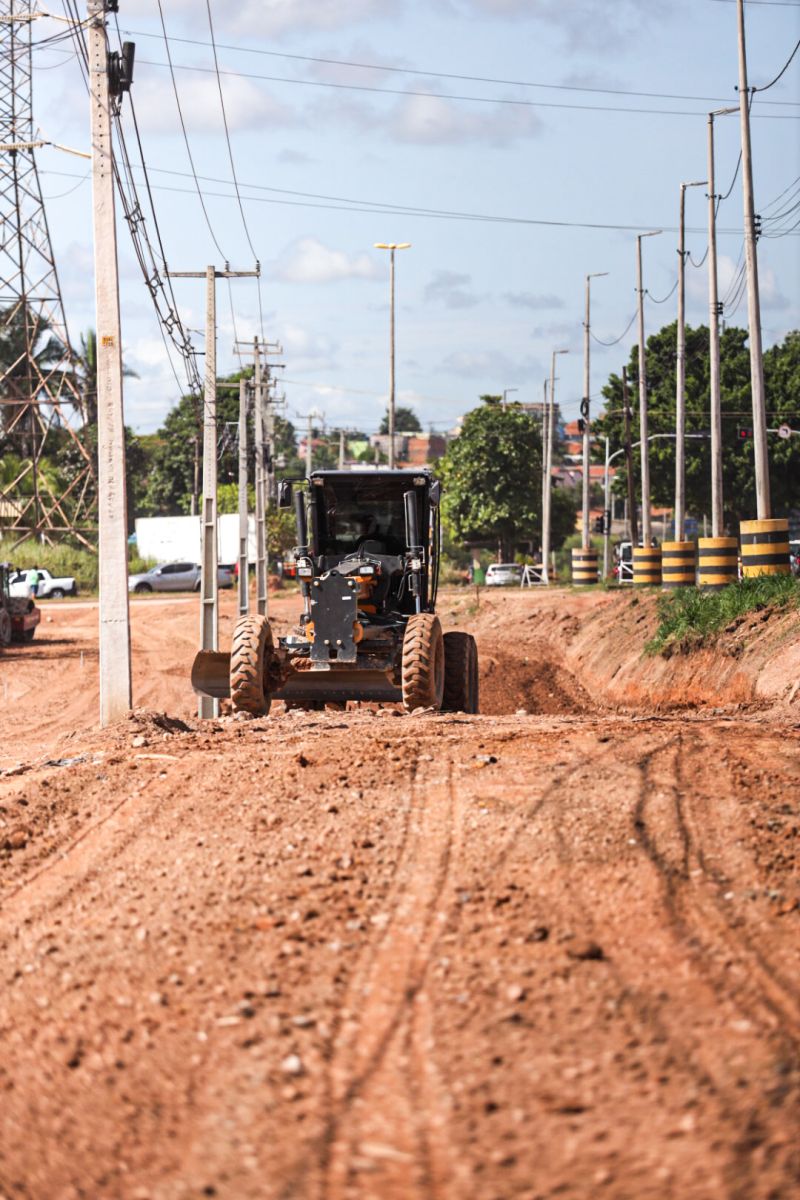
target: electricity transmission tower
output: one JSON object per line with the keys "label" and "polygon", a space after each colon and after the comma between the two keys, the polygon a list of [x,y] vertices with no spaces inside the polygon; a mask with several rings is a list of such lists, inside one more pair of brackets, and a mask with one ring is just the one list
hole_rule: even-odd
{"label": "electricity transmission tower", "polygon": [[[86,535],[94,532],[95,474],[90,453],[77,435],[74,425],[87,419],[74,353],[71,347],[35,157],[36,148],[43,144],[33,125],[31,28],[34,17],[32,0],[0,0],[0,452],[13,453],[13,468],[0,485],[0,532],[12,535],[16,545],[32,536],[50,542],[69,534],[89,545]],[[41,469],[41,459],[49,444],[71,442],[69,478],[59,483]]]}

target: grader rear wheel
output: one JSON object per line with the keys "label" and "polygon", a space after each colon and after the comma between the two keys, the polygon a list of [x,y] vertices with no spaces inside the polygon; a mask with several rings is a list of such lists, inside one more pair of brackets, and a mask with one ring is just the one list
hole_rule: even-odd
{"label": "grader rear wheel", "polygon": [[442,710],[450,712],[470,712],[472,640],[469,634],[459,631],[448,631],[444,636],[445,675]]}
{"label": "grader rear wheel", "polygon": [[477,645],[474,637],[470,635],[471,650],[470,657],[470,706],[467,711],[473,714],[478,714],[480,710],[479,679],[479,665]]}
{"label": "grader rear wheel", "polygon": [[419,707],[441,709],[445,682],[445,655],[443,634],[438,617],[430,613],[419,613],[409,617],[403,641],[401,679],[403,706],[408,713]]}
{"label": "grader rear wheel", "polygon": [[263,615],[252,615],[239,618],[234,629],[230,660],[230,694],[234,713],[245,712],[257,717],[265,715],[270,711],[271,698],[265,687],[267,653],[272,650],[273,643],[269,622]]}

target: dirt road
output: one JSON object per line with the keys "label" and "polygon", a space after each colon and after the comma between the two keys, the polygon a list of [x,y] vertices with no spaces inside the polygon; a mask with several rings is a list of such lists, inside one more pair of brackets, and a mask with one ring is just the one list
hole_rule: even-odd
{"label": "dirt road", "polygon": [[[789,709],[620,710],[584,688],[547,623],[547,605],[570,609],[573,630],[606,598],[503,596],[469,614],[466,600],[447,601],[444,619],[477,627],[483,663],[484,713],[479,717],[382,711],[282,713],[261,721],[196,722],[184,674],[195,641],[196,605],[134,609],[137,699],[150,709],[109,731],[97,732],[93,613],[56,610],[39,643],[0,661],[0,677],[13,699],[3,715],[0,783],[0,1050],[0,1195],[10,1200],[249,1198],[398,1198],[679,1197],[787,1200],[800,1190],[799,934],[800,724]],[[509,657],[505,612],[521,642]]]}

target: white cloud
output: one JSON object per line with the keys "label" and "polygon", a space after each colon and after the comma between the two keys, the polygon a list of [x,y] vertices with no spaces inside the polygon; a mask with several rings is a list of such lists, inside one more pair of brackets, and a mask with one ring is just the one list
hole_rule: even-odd
{"label": "white cloud", "polygon": [[551,293],[535,293],[522,291],[524,292],[504,292],[504,299],[513,307],[535,310],[561,309],[565,307],[564,302],[560,297]]}
{"label": "white cloud", "polygon": [[380,261],[366,253],[350,256],[343,251],[331,249],[312,236],[299,238],[287,248],[271,269],[270,274],[273,278],[286,282],[299,283],[327,283],[352,278],[372,280],[383,278],[384,268]]}
{"label": "white cloud", "polygon": [[[396,20],[398,5],[390,0],[244,0],[238,5],[217,3],[214,13],[216,30],[244,34],[254,37],[278,37],[288,33],[338,30],[357,23],[377,20],[384,17]],[[179,18],[185,16],[196,24],[198,4],[196,0],[169,0],[170,33],[176,33]],[[130,0],[126,5],[126,16],[152,17],[152,0]],[[194,36],[202,36],[194,28]]]}
{"label": "white cloud", "polygon": [[518,139],[534,136],[540,132],[543,124],[532,109],[514,106],[494,105],[463,105],[432,93],[426,95],[404,98],[389,118],[390,134],[399,141],[417,144],[438,145],[471,142],[483,142],[496,146],[504,146]]}
{"label": "white cloud", "polygon": [[471,283],[471,275],[446,270],[442,270],[435,273],[430,283],[425,287],[424,294],[426,300],[443,303],[449,309],[462,309],[472,307],[480,302],[481,297],[467,290],[467,286]]}
{"label": "white cloud", "polygon": [[[262,127],[267,123],[271,128],[295,126],[299,117],[294,111],[274,98],[269,92],[246,79],[227,75],[222,81],[228,127],[232,133]],[[189,134],[201,132],[224,134],[224,128],[216,79],[212,76],[177,72],[177,81],[181,106]],[[137,118],[145,133],[170,134],[176,133],[178,117],[172,85],[168,78],[143,73],[136,92]]]}
{"label": "white cloud", "polygon": [[548,24],[562,32],[574,46],[604,46],[630,37],[646,28],[652,29],[654,20],[664,19],[670,6],[653,4],[651,0],[617,0],[613,6],[602,0],[497,0],[465,0],[469,10],[507,21],[512,18]]}
{"label": "white cloud", "polygon": [[502,390],[502,386],[509,386],[508,380],[520,381],[542,375],[542,366],[538,360],[530,356],[516,360],[502,352],[494,350],[486,351],[458,351],[449,355],[439,369],[473,381],[477,390],[476,395],[489,389]]}

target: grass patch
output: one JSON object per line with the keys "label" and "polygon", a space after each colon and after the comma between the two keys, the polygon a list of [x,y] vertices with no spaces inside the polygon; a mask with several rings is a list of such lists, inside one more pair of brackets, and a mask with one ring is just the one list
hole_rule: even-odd
{"label": "grass patch", "polygon": [[645,652],[652,655],[698,647],[738,618],[748,613],[771,608],[800,607],[800,582],[790,576],[763,576],[758,578],[741,580],[717,592],[704,592],[695,588],[677,589],[660,597],[658,603],[659,624],[655,635],[645,648]]}
{"label": "grass patch", "polygon": [[[43,566],[55,577],[75,577],[80,592],[96,593],[98,586],[98,555],[84,548],[62,543],[50,546],[38,544],[31,539],[12,549],[13,542],[0,540],[0,561],[10,561],[16,569],[26,569]],[[136,554],[134,547],[129,547],[129,572],[134,573],[145,571],[155,564],[153,560],[143,559]]]}

